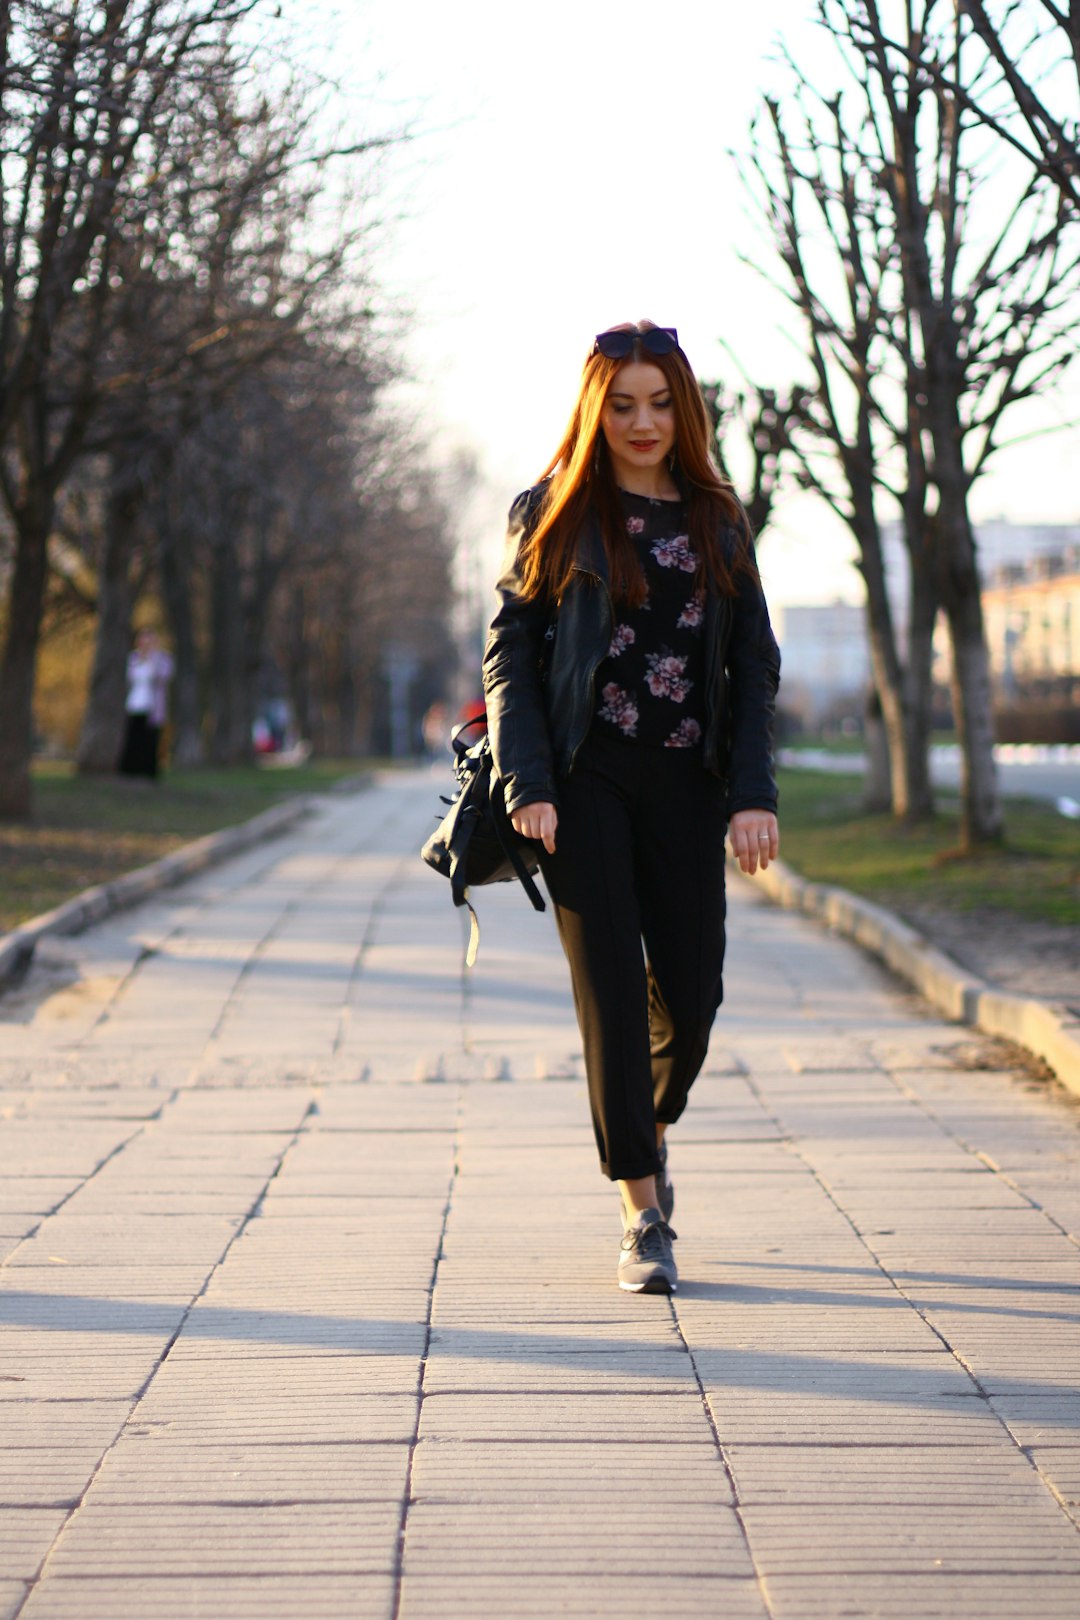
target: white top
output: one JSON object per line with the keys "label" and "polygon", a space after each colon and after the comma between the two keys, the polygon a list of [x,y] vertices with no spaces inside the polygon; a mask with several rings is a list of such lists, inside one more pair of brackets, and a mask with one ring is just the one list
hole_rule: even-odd
{"label": "white top", "polygon": [[173,661],[169,654],[160,649],[144,654],[136,650],[129,654],[127,665],[127,687],[126,712],[130,714],[145,714],[152,725],[163,726],[167,715],[167,688],[173,674]]}

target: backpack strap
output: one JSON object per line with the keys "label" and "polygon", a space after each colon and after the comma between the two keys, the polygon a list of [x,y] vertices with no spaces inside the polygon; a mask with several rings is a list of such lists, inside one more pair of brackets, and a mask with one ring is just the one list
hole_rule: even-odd
{"label": "backpack strap", "polygon": [[493,823],[500,844],[535,910],[541,912],[546,911],[546,904],[531,874],[527,871],[515,843],[500,789],[492,801]]}

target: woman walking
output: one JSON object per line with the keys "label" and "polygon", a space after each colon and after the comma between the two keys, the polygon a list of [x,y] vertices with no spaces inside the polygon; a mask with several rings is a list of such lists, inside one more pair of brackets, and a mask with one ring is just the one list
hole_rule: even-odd
{"label": "woman walking", "polygon": [[484,681],[494,761],[514,828],[542,844],[541,863],[571,974],[601,1171],[620,1186],[624,1229],[617,1274],[620,1287],[635,1292],[673,1292],[678,1278],[672,1250],[674,1189],[667,1165],[666,1128],[679,1119],[702,1063],[721,997],[725,941],[724,828],[744,872],[764,868],[779,850],[770,737],[780,665],[744,510],[710,457],[711,426],[701,393],[674,330],[643,321],[599,333],[586,363],[569,428],[539,484],[519,497],[511,508],[508,555],[484,658]]}

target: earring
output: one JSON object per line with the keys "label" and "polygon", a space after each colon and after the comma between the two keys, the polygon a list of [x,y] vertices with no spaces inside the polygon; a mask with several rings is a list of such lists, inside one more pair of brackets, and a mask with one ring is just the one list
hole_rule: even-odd
{"label": "earring", "polygon": [[674,475],[677,457],[676,450],[674,447],[667,458],[669,470]]}

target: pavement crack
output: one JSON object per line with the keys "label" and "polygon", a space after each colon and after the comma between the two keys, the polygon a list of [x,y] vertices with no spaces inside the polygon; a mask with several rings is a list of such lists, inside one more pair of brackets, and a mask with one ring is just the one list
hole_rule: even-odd
{"label": "pavement crack", "polygon": [[351,1022],[353,997],[362,976],[367,957],[375,943],[380,925],[394,891],[399,887],[407,870],[413,866],[416,856],[410,851],[401,858],[371,904],[364,931],[352,964],[331,1049],[332,1055],[337,1056],[342,1048]]}
{"label": "pavement crack", "polygon": [[444,1255],[445,1241],[460,1169],[461,1130],[463,1121],[464,1088],[459,1086],[456,1113],[452,1163],[429,1286],[424,1340],[418,1372],[415,1422],[410,1440],[397,1541],[393,1580],[393,1600],[390,1620],[399,1620],[404,1590],[405,1557],[409,1515],[413,1500],[413,1477],[425,1396],[426,1371],[431,1348],[434,1304],[440,1266]]}
{"label": "pavement crack", "polygon": [[683,1329],[674,1297],[669,1295],[668,1302],[674,1327],[691,1367],[704,1414],[717,1455],[731,1491],[733,1509],[766,1615],[772,1620],[774,1612],[768,1592],[765,1574],[756,1559],[740,1499],[736,1478],[718,1429],[696,1358]]}

